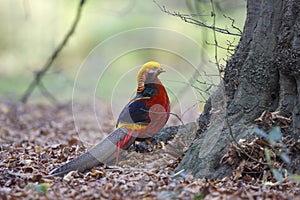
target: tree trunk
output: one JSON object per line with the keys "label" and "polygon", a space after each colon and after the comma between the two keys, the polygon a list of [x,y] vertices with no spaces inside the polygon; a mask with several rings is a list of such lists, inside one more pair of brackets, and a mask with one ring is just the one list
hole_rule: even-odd
{"label": "tree trunk", "polygon": [[[281,116],[291,117],[292,123],[289,129],[285,130],[284,134],[290,134],[295,140],[299,139],[300,133],[300,65],[299,61],[300,44],[299,35],[300,17],[299,12],[300,8],[300,4],[299,0],[248,0],[247,7],[247,16],[242,37],[234,54],[227,64],[225,71],[224,80],[210,98],[207,104],[204,112],[199,119],[200,130],[197,138],[184,157],[177,170],[184,169],[193,173],[195,177],[223,177],[231,174],[231,169],[229,166],[220,164],[220,160],[227,150],[228,146],[232,141],[229,131],[228,125],[225,119],[227,116],[232,132],[236,139],[253,137],[254,120],[260,116],[264,111],[279,111]],[[297,166],[299,159],[294,159],[294,165]],[[300,170],[295,167],[295,171]]]}

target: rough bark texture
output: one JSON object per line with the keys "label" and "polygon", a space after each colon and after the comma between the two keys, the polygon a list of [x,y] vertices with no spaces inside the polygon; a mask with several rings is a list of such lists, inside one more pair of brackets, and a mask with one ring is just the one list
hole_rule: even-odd
{"label": "rough bark texture", "polygon": [[[285,131],[285,134],[291,134],[296,141],[300,136],[300,65],[299,61],[300,43],[299,36],[300,18],[299,14],[300,6],[299,0],[248,0],[247,11],[247,17],[242,37],[234,54],[227,64],[225,71],[224,81],[210,98],[211,104],[208,104],[204,113],[200,116],[199,123],[201,129],[197,138],[194,142],[190,149],[186,154],[177,169],[185,169],[191,171],[197,177],[223,177],[231,173],[230,167],[221,165],[220,160],[226,151],[229,144],[232,142],[226,122],[226,110],[228,115],[228,120],[236,139],[253,137],[252,133],[254,120],[260,116],[263,111],[280,111],[281,115],[292,118],[292,123],[291,128]],[[294,165],[296,166],[299,161],[295,160]],[[300,170],[296,167],[294,171]]]}

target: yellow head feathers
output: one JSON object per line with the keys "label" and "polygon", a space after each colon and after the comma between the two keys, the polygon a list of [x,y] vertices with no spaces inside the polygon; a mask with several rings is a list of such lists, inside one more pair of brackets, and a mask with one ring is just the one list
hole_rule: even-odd
{"label": "yellow head feathers", "polygon": [[137,75],[137,80],[138,86],[137,93],[139,93],[144,90],[144,84],[146,80],[147,72],[151,71],[151,69],[156,69],[159,73],[157,75],[162,72],[164,71],[162,67],[159,63],[154,61],[151,61],[144,64],[139,71]]}
{"label": "yellow head feathers", "polygon": [[143,74],[148,70],[152,68],[161,68],[162,70],[162,67],[159,63],[154,61],[150,61],[150,62],[145,63],[141,68],[138,73],[137,76],[137,82],[139,82],[140,78],[142,75]]}

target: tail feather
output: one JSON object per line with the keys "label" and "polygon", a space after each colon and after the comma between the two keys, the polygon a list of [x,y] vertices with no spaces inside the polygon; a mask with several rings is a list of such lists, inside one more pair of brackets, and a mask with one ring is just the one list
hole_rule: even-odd
{"label": "tail feather", "polygon": [[99,166],[104,164],[102,163],[95,158],[95,157],[90,154],[90,152],[87,152],[66,163],[50,172],[50,175],[59,176],[63,176],[71,171],[77,171],[82,172],[88,169],[90,169],[96,166]]}
{"label": "tail feather", "polygon": [[129,131],[123,139],[118,142],[117,141],[116,150],[116,164],[117,164],[119,159],[120,149],[125,149],[129,147],[132,143],[131,141],[133,140],[132,134],[133,136],[133,131]]}
{"label": "tail feather", "polygon": [[[111,133],[111,134],[85,153],[66,163],[50,172],[50,175],[63,176],[71,171],[78,171],[83,172],[96,166],[100,165],[113,163],[116,157],[116,152],[117,150],[116,145],[126,137],[128,130],[124,127],[120,127]],[[130,137],[127,144],[121,148],[125,149],[129,147],[133,143],[134,139]]]}

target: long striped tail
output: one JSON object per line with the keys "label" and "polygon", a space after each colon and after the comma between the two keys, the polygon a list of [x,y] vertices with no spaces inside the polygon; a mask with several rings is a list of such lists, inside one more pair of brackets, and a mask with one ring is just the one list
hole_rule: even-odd
{"label": "long striped tail", "polygon": [[[76,171],[83,172],[96,166],[112,163],[116,159],[117,151],[116,145],[118,147],[119,142],[125,140],[128,130],[124,127],[120,127],[111,133],[104,139],[95,146],[89,150],[85,153],[68,162],[53,170],[48,174],[58,176],[63,176],[71,171]],[[129,141],[126,138],[127,143],[121,149],[126,149],[134,142],[134,138],[131,137]]]}

